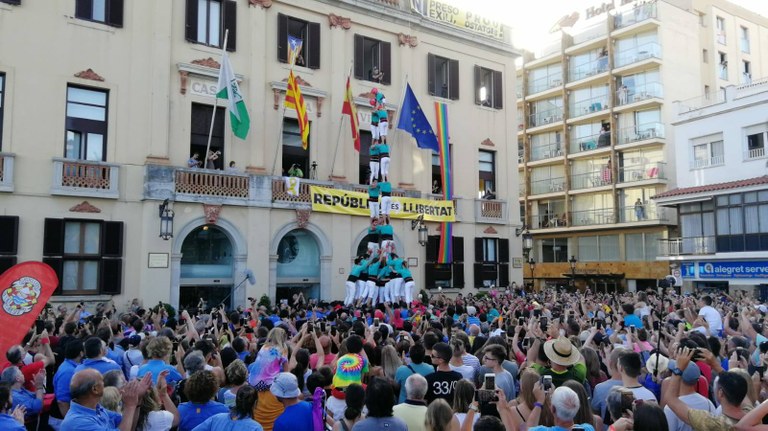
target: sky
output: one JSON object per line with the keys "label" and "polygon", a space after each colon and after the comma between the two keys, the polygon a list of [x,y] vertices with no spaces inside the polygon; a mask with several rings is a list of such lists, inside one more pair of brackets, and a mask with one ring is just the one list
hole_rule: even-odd
{"label": "sky", "polygon": [[[464,9],[472,10],[479,15],[494,19],[499,19],[513,27],[513,42],[516,47],[534,51],[546,46],[550,28],[563,16],[577,10],[581,15],[587,7],[600,5],[611,0],[446,0]],[[768,17],[768,0],[731,0],[729,1]]]}

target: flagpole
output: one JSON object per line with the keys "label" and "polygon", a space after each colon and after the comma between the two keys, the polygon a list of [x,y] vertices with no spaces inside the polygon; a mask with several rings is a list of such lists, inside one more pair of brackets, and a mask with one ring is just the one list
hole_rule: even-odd
{"label": "flagpole", "polygon": [[[341,118],[340,125],[338,130],[336,146],[335,147],[334,155],[332,163],[331,177],[330,179],[332,180],[335,169],[335,163],[337,156],[340,139],[344,122],[345,113],[341,113]],[[347,82],[351,82],[352,66],[350,66],[348,76],[348,80]],[[350,100],[350,104],[354,104],[354,100]],[[345,84],[345,99],[346,97],[346,83]],[[359,135],[359,130],[358,133]]]}
{"label": "flagpole", "polygon": [[[280,119],[280,123],[279,132],[277,136],[277,140],[275,150],[275,155],[273,160],[272,175],[275,175],[275,171],[279,152],[279,147],[282,141],[282,135],[284,128],[284,123],[285,115],[287,108],[284,100],[282,114]],[[290,64],[289,75],[293,72],[295,63],[296,57],[292,57],[288,59]],[[296,81],[295,84],[297,86],[299,85]],[[286,95],[287,93],[287,87],[286,89]],[[298,53],[295,55],[298,56]]]}
{"label": "flagpole", "polygon": [[[210,149],[211,142],[218,102],[218,96],[214,94],[214,103],[209,132],[207,143],[203,168],[207,169],[207,165]],[[228,29],[225,30],[224,42],[222,46],[222,52],[221,57],[223,58],[226,49],[228,37]],[[220,69],[219,74],[221,74],[221,69],[224,65],[220,63]],[[228,97],[232,97],[231,93]]]}

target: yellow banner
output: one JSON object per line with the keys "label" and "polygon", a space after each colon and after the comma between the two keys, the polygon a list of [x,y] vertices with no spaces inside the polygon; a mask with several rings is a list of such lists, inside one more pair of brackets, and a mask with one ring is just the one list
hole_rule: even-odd
{"label": "yellow banner", "polygon": [[[326,188],[312,185],[310,191],[312,206],[312,211],[335,213],[369,217],[368,193]],[[407,219],[415,219],[422,214],[425,221],[444,222],[455,222],[455,212],[453,201],[423,199],[393,196],[391,209],[390,218]]]}
{"label": "yellow banner", "polygon": [[501,22],[482,17],[469,11],[463,10],[447,1],[431,0],[411,0],[411,10],[431,20],[436,21],[499,40],[503,40],[504,36],[503,31],[503,26]]}

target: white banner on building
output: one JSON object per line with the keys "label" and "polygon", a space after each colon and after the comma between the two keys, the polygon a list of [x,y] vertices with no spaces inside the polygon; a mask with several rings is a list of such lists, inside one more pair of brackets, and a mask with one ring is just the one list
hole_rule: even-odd
{"label": "white banner on building", "polygon": [[285,183],[285,187],[287,195],[298,197],[300,192],[300,178],[296,177],[284,177]]}

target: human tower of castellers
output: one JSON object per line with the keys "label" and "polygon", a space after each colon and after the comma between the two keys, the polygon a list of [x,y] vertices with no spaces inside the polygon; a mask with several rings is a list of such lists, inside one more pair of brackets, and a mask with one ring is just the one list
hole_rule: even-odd
{"label": "human tower of castellers", "polygon": [[410,305],[413,300],[414,281],[405,261],[397,255],[394,239],[394,231],[390,221],[392,187],[389,179],[390,159],[390,147],[387,142],[388,116],[385,105],[386,101],[384,94],[376,88],[372,88],[373,98],[369,101],[373,108],[371,118],[372,143],[370,149],[370,174],[368,182],[370,221],[366,254],[355,258],[354,264],[346,282],[345,305],[375,305],[379,303],[391,303],[403,301]]}

